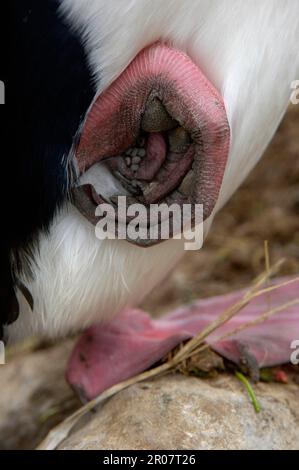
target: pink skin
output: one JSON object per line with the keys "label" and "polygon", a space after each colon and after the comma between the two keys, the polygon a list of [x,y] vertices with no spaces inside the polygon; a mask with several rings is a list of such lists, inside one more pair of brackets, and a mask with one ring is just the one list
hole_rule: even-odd
{"label": "pink skin", "polygon": [[[163,43],[156,43],[142,50],[119,77],[94,102],[86,117],[76,152],[76,161],[81,174],[95,163],[107,157],[116,157],[111,166],[119,169],[132,178],[121,157],[116,156],[133,145],[140,132],[140,123],[149,97],[158,97],[170,116],[189,132],[193,142],[186,153],[176,154],[169,152],[166,161],[163,149],[157,153],[150,139],[148,144],[154,161],[150,165],[148,159],[140,169],[137,179],[145,176],[147,180],[152,176],[155,183],[145,199],[145,203],[160,201],[176,187],[190,168],[194,158],[195,184],[189,202],[203,203],[205,218],[210,214],[216,202],[222,180],[230,144],[230,131],[222,98],[198,67],[191,60],[187,55]],[[163,145],[156,140],[155,145]]]}
{"label": "pink skin", "polygon": [[[69,361],[67,372],[67,380],[84,400],[91,399],[112,385],[140,373],[161,359],[172,349],[181,342],[192,337],[212,322],[215,318],[242,298],[244,290],[225,295],[199,300],[188,306],[184,306],[158,320],[151,319],[146,313],[136,309],[128,309],[122,312],[113,320],[106,324],[94,325],[85,332],[77,343]],[[213,349],[224,357],[238,364],[240,360],[249,359],[258,367],[264,367],[288,363],[292,352],[290,345],[293,340],[299,338],[298,302],[269,318],[265,322],[237,332],[224,340],[219,339],[228,332],[240,327],[245,323],[252,321],[269,309],[269,295],[265,294],[254,299],[233,318],[210,335],[207,340]],[[291,283],[271,292],[271,308],[275,308],[288,302],[298,300],[299,280]],[[287,279],[279,279],[276,283],[285,281]]]}
{"label": "pink skin", "polygon": [[[156,174],[163,164],[166,158],[167,152],[166,143],[161,133],[149,133],[146,144],[146,155],[140,165],[140,167],[135,176],[138,179],[145,181],[152,181]],[[123,157],[116,156],[113,160],[112,159],[109,163],[111,169],[118,170],[122,173],[122,175],[128,178],[132,178],[133,175],[131,170],[127,167],[124,161]]]}
{"label": "pink skin", "polygon": [[[75,155],[80,175],[97,162],[109,157],[109,168],[122,174],[122,178],[135,179],[145,185],[142,196],[146,206],[155,202],[160,202],[171,195],[181,202],[183,195],[175,191],[192,166],[194,173],[194,184],[188,197],[188,202],[204,204],[204,219],[210,214],[216,202],[221,184],[228,155],[230,140],[230,131],[222,98],[198,67],[183,53],[165,44],[157,43],[142,50],[115,82],[95,100],[89,111],[83,124],[80,140]],[[161,352],[169,350],[178,342],[190,336],[187,330],[181,333],[177,331],[175,324],[158,325],[153,328],[150,320],[143,316],[141,321],[139,336],[136,331],[129,339],[117,333],[117,324],[107,329],[105,334],[96,327],[84,335],[71,360],[67,379],[85,398],[90,398],[117,380],[129,376],[132,372],[141,370],[152,361],[158,360],[161,356]],[[153,99],[158,99],[172,119],[186,130],[192,142],[180,153],[167,150],[164,137],[160,132],[146,134],[146,155],[135,175],[126,165],[122,153],[133,145],[140,133],[141,122],[148,102]],[[113,370],[120,368],[120,375],[114,374],[108,379],[104,380],[105,370],[101,358],[107,360],[106,351],[113,351],[121,338],[123,345],[134,346],[134,368],[128,357],[124,356],[124,360],[113,364]],[[94,205],[102,201],[101,195],[97,195],[91,185],[76,189],[75,198],[82,213],[94,224]]]}
{"label": "pink skin", "polygon": [[166,158],[167,149],[165,141],[163,137],[160,133],[153,133],[149,135],[146,147],[146,156],[142,162],[139,169],[136,174],[136,178],[147,181],[151,181],[154,177],[164,162]]}

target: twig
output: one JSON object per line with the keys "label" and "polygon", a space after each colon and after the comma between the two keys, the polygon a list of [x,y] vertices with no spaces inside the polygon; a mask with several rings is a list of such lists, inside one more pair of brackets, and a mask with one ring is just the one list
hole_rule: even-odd
{"label": "twig", "polygon": [[[266,272],[269,272],[270,268],[270,262],[269,247],[268,240],[264,240],[264,246],[265,264],[265,268]],[[268,309],[272,308],[271,307],[271,294],[270,292],[267,296]],[[267,282],[269,285],[269,280]]]}
{"label": "twig", "polygon": [[299,298],[297,298],[284,304],[268,310],[259,315],[258,317],[251,321],[244,323],[240,325],[234,329],[215,339],[215,340],[212,341],[215,342],[221,341],[225,339],[230,336],[234,335],[247,328],[254,326],[263,322],[273,315],[290,307],[294,305],[299,304]]}

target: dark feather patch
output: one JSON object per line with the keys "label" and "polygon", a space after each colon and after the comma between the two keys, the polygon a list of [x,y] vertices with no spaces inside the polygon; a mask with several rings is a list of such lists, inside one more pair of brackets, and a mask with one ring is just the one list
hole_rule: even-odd
{"label": "dark feather patch", "polygon": [[74,33],[57,12],[59,4],[58,0],[5,0],[7,12],[1,11],[2,20],[6,25],[6,29],[2,29],[0,78],[5,84],[6,103],[0,106],[2,119],[0,147],[1,157],[0,201],[1,219],[0,252],[0,326],[15,319],[18,312],[14,292],[15,284],[10,267],[11,253],[29,249],[37,238],[40,230],[47,230],[53,216],[66,196],[68,171],[67,157],[80,123],[92,101],[95,91],[93,86],[85,52],[79,37]]}

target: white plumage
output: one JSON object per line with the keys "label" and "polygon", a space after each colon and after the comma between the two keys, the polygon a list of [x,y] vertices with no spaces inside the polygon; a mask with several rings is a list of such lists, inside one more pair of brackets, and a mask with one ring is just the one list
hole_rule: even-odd
{"label": "white plumage", "polygon": [[[220,209],[244,179],[263,153],[287,108],[292,90],[291,82],[299,78],[299,3],[293,0],[268,0],[244,2],[235,0],[132,0],[61,0],[61,13],[83,37],[99,94],[120,74],[143,47],[161,39],[167,40],[175,47],[187,53],[218,89],[223,97],[231,129],[231,147],[221,190],[214,212]],[[55,336],[79,329],[115,314],[126,305],[138,303],[167,273],[184,253],[182,241],[171,240],[154,247],[146,249],[133,246],[124,241],[99,241],[94,234],[94,228],[67,202],[53,222],[48,235],[42,234],[35,254],[34,279],[21,279],[33,295],[35,311],[31,311],[20,293],[21,311],[19,319],[6,329],[9,339],[19,339],[28,334],[46,334]],[[96,181],[99,189],[117,184],[110,175],[105,175]],[[100,164],[83,177],[91,182],[93,172],[102,172]],[[205,234],[211,225],[214,213],[205,224]]]}

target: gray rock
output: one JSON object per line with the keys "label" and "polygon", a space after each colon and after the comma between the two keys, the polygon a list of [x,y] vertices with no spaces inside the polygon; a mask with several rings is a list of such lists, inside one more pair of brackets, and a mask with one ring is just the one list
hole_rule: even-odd
{"label": "gray rock", "polygon": [[[256,413],[242,384],[232,376],[224,374],[213,380],[205,380],[177,375],[171,375],[151,381],[133,386],[116,395],[95,412],[90,414],[70,436],[59,446],[62,449],[299,449],[298,428],[299,430],[298,385],[264,384],[255,385],[255,391],[262,407],[260,414]],[[73,342],[68,341],[53,347],[20,355],[8,360],[6,366],[0,366],[0,449],[34,448],[53,427],[78,408],[79,404],[64,379],[64,370]]]}
{"label": "gray rock", "polygon": [[88,422],[74,432],[60,445],[60,449],[171,449],[299,449],[298,429],[299,423],[298,394],[298,386],[294,384],[287,385],[275,384],[259,384],[254,387],[262,408],[261,413],[256,413],[242,384],[232,376],[224,375],[212,380],[205,380],[177,375],[172,375],[149,382],[137,384],[121,392],[108,401],[96,412],[90,416]]}
{"label": "gray rock", "polygon": [[0,367],[0,449],[33,449],[51,429],[55,425],[81,405],[65,381],[64,374],[67,360],[74,342],[68,341],[55,346],[37,351],[25,352],[13,358],[7,358],[7,364]]}

